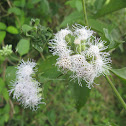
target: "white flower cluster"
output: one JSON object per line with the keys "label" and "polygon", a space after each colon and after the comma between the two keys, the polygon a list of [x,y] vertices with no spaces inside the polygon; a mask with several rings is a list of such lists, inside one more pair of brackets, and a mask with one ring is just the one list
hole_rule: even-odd
{"label": "white flower cluster", "polygon": [[50,42],[50,48],[53,55],[58,55],[59,57],[56,64],[62,72],[72,71],[74,73],[70,76],[73,78],[77,78],[78,80],[79,85],[82,86],[81,80],[85,80],[87,84],[87,86],[90,90],[94,83],[94,79],[102,74],[107,74],[110,67],[111,60],[109,56],[110,54],[106,52],[103,52],[108,48],[105,45],[106,42],[101,40],[101,39],[94,37],[94,32],[86,27],[83,26],[79,24],[74,24],[72,30],[71,30],[67,27],[66,29],[62,29],[57,33],[55,34],[54,39],[53,38]]}
{"label": "white flower cluster", "polygon": [[10,95],[13,91],[14,92],[13,94],[13,98],[20,102],[20,103],[24,105],[25,108],[29,107],[33,109],[34,110],[36,110],[39,103],[40,104],[45,104],[45,103],[40,101],[42,100],[40,92],[42,92],[42,89],[38,86],[40,86],[40,83],[31,77],[31,75],[35,74],[36,69],[32,69],[36,66],[36,63],[32,61],[28,60],[26,63],[23,59],[17,67],[18,71],[17,69],[16,76],[16,80],[13,85],[13,87],[10,91]]}

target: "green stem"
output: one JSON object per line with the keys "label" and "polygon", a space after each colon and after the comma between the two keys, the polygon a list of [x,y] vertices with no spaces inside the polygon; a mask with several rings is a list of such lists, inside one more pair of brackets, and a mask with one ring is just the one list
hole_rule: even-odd
{"label": "green stem", "polygon": [[85,0],[82,0],[83,11],[84,13],[85,25],[88,26],[87,14],[86,11]]}
{"label": "green stem", "polygon": [[125,109],[126,111],[126,104],[122,98],[117,90],[112,82],[107,75],[105,76],[110,85],[118,99],[122,105]]}

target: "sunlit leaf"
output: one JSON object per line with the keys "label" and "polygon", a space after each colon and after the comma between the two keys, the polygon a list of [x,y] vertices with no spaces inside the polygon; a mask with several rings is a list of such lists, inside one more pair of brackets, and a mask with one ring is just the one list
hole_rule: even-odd
{"label": "sunlit leaf", "polygon": [[19,33],[16,27],[12,26],[8,26],[7,28],[7,32],[11,33],[12,34],[18,34]]}
{"label": "sunlit leaf", "polygon": [[6,36],[6,32],[4,31],[0,31],[0,43],[3,41]]}
{"label": "sunlit leaf", "polygon": [[17,51],[21,56],[28,53],[30,48],[30,44],[29,40],[25,39],[21,39],[17,45],[16,49]]}
{"label": "sunlit leaf", "polygon": [[2,22],[0,22],[0,30],[6,30],[6,24]]}

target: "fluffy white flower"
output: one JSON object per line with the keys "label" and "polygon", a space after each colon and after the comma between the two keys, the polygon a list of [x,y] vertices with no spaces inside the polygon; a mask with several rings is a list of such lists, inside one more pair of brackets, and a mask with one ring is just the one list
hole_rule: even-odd
{"label": "fluffy white flower", "polygon": [[26,62],[23,60],[22,59],[20,63],[17,67],[18,70],[17,70],[16,74],[18,78],[23,78],[21,77],[25,78],[23,77],[29,77],[33,74],[35,73],[36,69],[32,69],[35,68],[36,64],[35,62],[29,60]]}
{"label": "fluffy white flower", "polygon": [[59,57],[57,60],[56,65],[60,66],[58,67],[62,69],[62,72],[66,72],[66,71],[71,69],[72,66],[71,61],[71,57],[67,56],[68,57],[62,56],[64,57]]}
{"label": "fluffy white flower", "polygon": [[18,66],[17,69],[18,69],[16,73],[16,80],[13,85],[13,87],[10,91],[10,95],[13,91],[13,98],[20,102],[25,108],[29,107],[33,109],[34,110],[36,110],[39,103],[40,104],[44,104],[46,103],[40,101],[43,99],[40,95],[42,92],[40,92],[41,87],[40,89],[39,85],[40,87],[40,83],[34,79],[33,79],[31,75],[34,73],[35,73],[36,70],[32,69],[36,66],[36,63],[32,61],[28,60],[26,63],[23,59]]}
{"label": "fluffy white flower", "polygon": [[102,74],[104,75],[109,73],[109,71],[108,70],[112,67],[110,65],[112,61],[111,60],[109,56],[108,58],[109,54],[110,53],[106,53],[106,55],[104,55],[100,56],[100,55],[96,57],[96,60],[94,62],[94,68],[96,72],[96,75],[99,76]]}
{"label": "fluffy white flower", "polygon": [[13,98],[20,102],[20,103],[24,105],[25,108],[29,107],[33,109],[34,111],[37,107],[39,103],[40,104],[42,99],[43,98],[39,97],[39,83],[37,81],[33,80],[29,80],[21,81],[17,80],[16,83],[16,84],[13,90],[14,91]]}
{"label": "fluffy white flower", "polygon": [[84,80],[89,84],[91,85],[93,82],[96,75],[96,73],[94,71],[93,65],[87,62],[84,55],[83,54],[79,55],[81,54],[78,54],[71,56],[72,64],[72,68],[73,74],[74,72],[73,78],[77,78],[78,80],[79,85],[82,86],[82,84],[80,80]]}
{"label": "fluffy white flower", "polygon": [[[106,53],[105,50],[109,47],[105,46],[105,44],[106,42],[101,40],[100,38],[97,38],[93,36],[94,32],[86,27],[83,26],[79,24],[75,24],[72,28],[73,32],[69,30],[69,28],[62,30],[55,34],[54,39],[50,41],[51,46],[52,44],[51,50],[52,48],[53,55],[58,55],[59,57],[56,64],[64,74],[65,73],[68,71],[72,71],[74,75],[70,76],[74,79],[77,78],[78,80],[79,85],[82,86],[81,81],[82,80],[86,81],[87,83],[87,87],[91,89],[92,85],[93,86],[95,78],[100,76],[102,73],[103,75],[107,74],[110,67],[111,60],[109,57],[109,53]],[[70,34],[70,36],[66,36],[69,34]],[[67,37],[68,39],[65,38]]]}
{"label": "fluffy white flower", "polygon": [[76,37],[81,40],[86,40],[92,36],[94,32],[86,27],[83,26],[79,24],[75,24],[74,26],[73,24],[73,28],[75,37]]}
{"label": "fluffy white flower", "polygon": [[67,29],[62,29],[58,32],[55,34],[55,39],[59,40],[59,44],[61,39],[61,41],[64,40],[65,40],[66,35],[71,34],[72,34],[71,30],[68,29],[70,28],[65,28]]}
{"label": "fluffy white flower", "polygon": [[65,38],[68,34],[72,34],[72,32],[67,28],[65,29],[60,30],[57,34],[56,32],[54,39],[51,40],[50,43],[52,46],[50,46],[50,47],[52,51],[54,56],[55,55],[65,56],[70,55],[68,54],[72,51],[68,49],[70,48],[67,46],[67,42],[66,42]]}

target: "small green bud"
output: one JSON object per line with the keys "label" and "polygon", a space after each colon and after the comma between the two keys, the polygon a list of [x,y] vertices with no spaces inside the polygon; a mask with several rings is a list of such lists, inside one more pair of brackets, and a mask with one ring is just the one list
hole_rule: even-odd
{"label": "small green bud", "polygon": [[4,46],[2,50],[0,50],[0,54],[4,56],[12,55],[10,54],[13,52],[12,49],[12,45],[6,45],[5,48]]}

